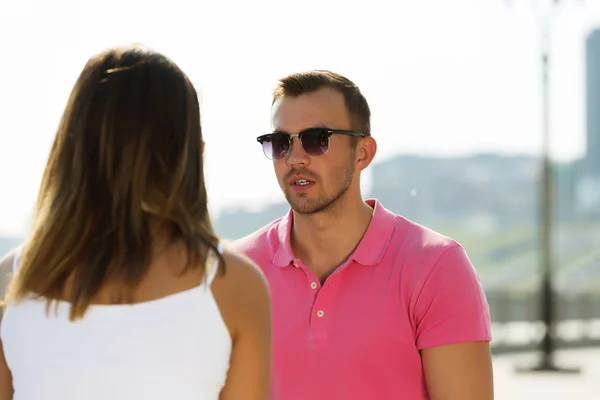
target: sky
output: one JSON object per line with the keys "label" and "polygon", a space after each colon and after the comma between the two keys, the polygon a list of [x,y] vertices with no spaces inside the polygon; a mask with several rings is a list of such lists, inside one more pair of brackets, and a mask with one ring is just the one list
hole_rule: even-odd
{"label": "sky", "polygon": [[[539,154],[541,146],[541,99],[538,15],[551,0],[442,0],[396,1],[310,0],[296,1],[254,0],[216,1],[88,0],[0,0],[0,194],[0,235],[23,235],[29,230],[29,220],[51,143],[73,84],[88,58],[107,48],[134,43],[143,44],[170,57],[189,75],[200,95],[203,128],[206,144],[206,175],[211,212],[216,216],[224,208],[264,206],[282,200],[270,161],[265,158],[255,138],[270,131],[270,94],[278,78],[290,73],[315,68],[333,70],[353,80],[365,94],[372,111],[372,132],[378,143],[377,162],[398,154],[463,155],[478,152],[498,152],[508,154]],[[580,157],[585,150],[584,65],[584,39],[593,27],[600,27],[600,0],[566,0],[555,10],[551,41],[551,125],[553,158],[566,161]],[[369,177],[367,170],[364,187],[368,189]]]}

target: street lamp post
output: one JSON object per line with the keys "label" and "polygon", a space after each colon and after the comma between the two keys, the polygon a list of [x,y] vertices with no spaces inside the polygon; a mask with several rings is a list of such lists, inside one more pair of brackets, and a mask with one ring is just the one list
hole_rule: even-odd
{"label": "street lamp post", "polygon": [[557,366],[554,359],[556,326],[555,295],[553,280],[553,234],[554,230],[553,215],[554,206],[553,201],[554,194],[553,185],[553,166],[550,151],[551,136],[550,131],[550,94],[549,88],[550,63],[552,11],[559,5],[560,0],[550,0],[546,14],[542,15],[540,24],[542,83],[542,158],[540,188],[540,265],[541,279],[539,292],[540,298],[540,316],[545,326],[545,332],[541,344],[541,357],[539,363],[532,368],[518,370],[522,372],[564,372],[577,373],[580,369],[568,369]]}

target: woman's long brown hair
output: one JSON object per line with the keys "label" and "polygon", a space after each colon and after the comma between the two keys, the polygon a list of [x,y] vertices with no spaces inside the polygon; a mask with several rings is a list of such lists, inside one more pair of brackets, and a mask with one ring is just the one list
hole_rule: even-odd
{"label": "woman's long brown hair", "polygon": [[44,297],[50,303],[65,296],[65,283],[69,280],[70,319],[74,320],[83,316],[93,299],[108,280],[119,283],[130,296],[149,268],[152,252],[151,221],[158,221],[168,228],[171,240],[185,243],[188,251],[188,266],[201,267],[209,249],[216,250],[218,239],[212,227],[208,210],[203,167],[203,142],[197,93],[187,77],[171,60],[160,54],[140,47],[108,50],[90,59],[81,73],[72,91],[54,141],[41,183],[32,233],[25,246],[18,271],[11,285],[8,299],[18,301],[29,295]]}

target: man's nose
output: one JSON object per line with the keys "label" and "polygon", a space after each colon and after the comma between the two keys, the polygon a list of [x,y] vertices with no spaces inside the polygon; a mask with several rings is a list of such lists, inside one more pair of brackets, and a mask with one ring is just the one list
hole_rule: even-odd
{"label": "man's nose", "polygon": [[306,152],[302,146],[300,138],[296,135],[291,135],[290,148],[286,161],[289,166],[300,165],[306,165],[309,163],[310,157]]}

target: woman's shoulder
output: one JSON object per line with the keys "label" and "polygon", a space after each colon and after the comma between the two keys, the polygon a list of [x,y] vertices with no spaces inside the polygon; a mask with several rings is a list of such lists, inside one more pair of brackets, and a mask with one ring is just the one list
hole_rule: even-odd
{"label": "woman's shoulder", "polygon": [[221,246],[221,253],[223,257],[224,265],[224,273],[218,274],[223,284],[229,289],[242,296],[247,295],[268,295],[269,290],[267,280],[264,274],[255,262],[246,256],[225,246]]}
{"label": "woman's shoulder", "polygon": [[219,272],[212,283],[211,287],[226,324],[233,336],[238,329],[243,329],[244,325],[270,319],[270,294],[267,279],[258,266],[252,260],[241,254],[222,245],[221,250],[224,263],[224,271]]}

